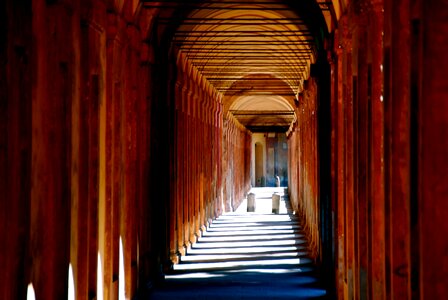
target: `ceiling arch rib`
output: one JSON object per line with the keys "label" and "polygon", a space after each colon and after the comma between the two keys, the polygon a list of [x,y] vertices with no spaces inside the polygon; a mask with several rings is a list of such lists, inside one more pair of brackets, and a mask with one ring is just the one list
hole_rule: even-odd
{"label": "ceiling arch rib", "polygon": [[[179,28],[174,37],[174,43],[193,65],[220,91],[225,92],[236,81],[243,80],[247,75],[260,74],[270,74],[274,77],[283,79],[291,88],[293,94],[300,92],[303,80],[307,78],[310,64],[314,59],[314,53],[313,42],[303,20],[281,3],[269,1],[264,2],[260,1],[255,2],[245,1],[238,3],[234,1],[223,1],[219,3],[206,3],[199,9],[193,10]],[[211,9],[219,5],[219,9]]]}
{"label": "ceiling arch rib", "polygon": [[253,132],[264,131],[268,128],[272,131],[279,131],[283,132],[287,131],[291,124],[296,118],[293,108],[287,99],[278,95],[266,95],[262,97],[251,95],[239,96],[231,105],[229,110],[242,125]]}
{"label": "ceiling arch rib", "polygon": [[[229,111],[244,125],[248,125],[247,120],[251,119],[251,128],[286,127],[285,122],[290,122],[295,118],[293,106],[294,98],[302,89],[304,80],[308,78],[311,64],[315,62],[316,50],[314,34],[307,26],[308,19],[304,19],[283,1],[267,0],[226,0],[184,1],[179,0],[160,2],[157,7],[164,5],[171,8],[177,6],[190,11],[182,19],[174,34],[172,41],[173,48],[180,52],[217,90],[222,93],[225,111]],[[274,102],[265,101],[272,95],[285,102],[286,109],[275,109]],[[168,25],[174,21],[170,16],[159,16],[158,23]],[[237,109],[231,108],[233,103],[238,103],[250,99],[250,105],[244,105]],[[256,105],[257,101],[263,104],[263,109]],[[248,114],[256,114],[256,116],[248,118]]]}

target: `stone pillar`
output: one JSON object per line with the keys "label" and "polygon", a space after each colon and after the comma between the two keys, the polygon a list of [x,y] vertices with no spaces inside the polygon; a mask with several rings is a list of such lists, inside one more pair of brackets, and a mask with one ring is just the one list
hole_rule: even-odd
{"label": "stone pillar", "polygon": [[256,208],[255,194],[253,193],[249,193],[247,196],[247,212],[255,212]]}
{"label": "stone pillar", "polygon": [[274,193],[272,196],[272,213],[275,214],[279,214],[280,208],[280,195],[278,193]]}

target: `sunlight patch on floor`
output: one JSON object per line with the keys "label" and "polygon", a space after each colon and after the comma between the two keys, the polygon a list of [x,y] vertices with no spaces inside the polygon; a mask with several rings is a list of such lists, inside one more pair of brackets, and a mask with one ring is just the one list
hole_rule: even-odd
{"label": "sunlight patch on floor", "polygon": [[68,300],[75,300],[75,287],[73,270],[71,262],[69,265],[68,278]]}
{"label": "sunlight patch on floor", "polygon": [[182,257],[181,260],[183,262],[194,262],[205,261],[207,260],[211,262],[215,260],[220,260],[237,259],[241,260],[246,259],[254,259],[265,258],[266,256],[273,257],[296,257],[300,255],[304,255],[307,253],[305,252],[300,253],[291,251],[291,252],[267,253],[262,252],[259,254],[222,254],[216,255],[218,254],[213,254],[191,255]]}
{"label": "sunlight patch on floor", "polygon": [[190,270],[211,269],[234,268],[250,266],[264,266],[287,265],[297,265],[309,263],[312,261],[307,258],[291,258],[289,259],[281,259],[263,260],[259,260],[251,261],[253,260],[241,261],[236,261],[214,262],[210,262],[190,264],[179,264],[174,266],[174,270]]}
{"label": "sunlight patch on floor", "polygon": [[32,283],[30,283],[29,285],[28,283],[27,292],[27,300],[36,300],[34,288]]}

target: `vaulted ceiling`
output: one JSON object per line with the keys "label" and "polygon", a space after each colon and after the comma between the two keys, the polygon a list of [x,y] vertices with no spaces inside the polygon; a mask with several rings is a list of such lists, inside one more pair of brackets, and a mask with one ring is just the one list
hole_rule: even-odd
{"label": "vaulted ceiling", "polygon": [[[309,77],[311,64],[315,62],[322,32],[327,30],[331,26],[332,2],[317,2],[313,0],[289,1],[263,0],[224,0],[186,1],[179,0],[158,2],[146,1],[146,8],[170,9],[176,7],[189,13],[179,14],[182,18],[172,40],[173,46],[184,55],[213,86],[224,95],[224,109],[232,114],[251,131],[285,131],[296,117],[294,111],[294,100],[302,90],[304,81]],[[175,23],[173,15],[166,16],[160,14],[159,21],[162,25]],[[284,103],[278,106],[279,101]]]}

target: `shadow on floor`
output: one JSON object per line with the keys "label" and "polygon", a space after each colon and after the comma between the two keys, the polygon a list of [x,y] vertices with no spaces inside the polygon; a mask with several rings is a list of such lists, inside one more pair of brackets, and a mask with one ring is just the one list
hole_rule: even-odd
{"label": "shadow on floor", "polygon": [[163,283],[152,289],[150,293],[144,299],[297,299],[327,299],[325,290],[319,281],[316,270],[311,259],[307,258],[306,240],[298,223],[297,217],[292,214],[287,200],[282,196],[280,214],[266,213],[268,204],[266,195],[273,191],[257,188],[261,197],[257,198],[257,205],[262,208],[254,213],[246,213],[244,203],[237,212],[225,214],[216,220],[212,224],[194,246],[188,252],[174,268],[171,273],[167,274]]}

